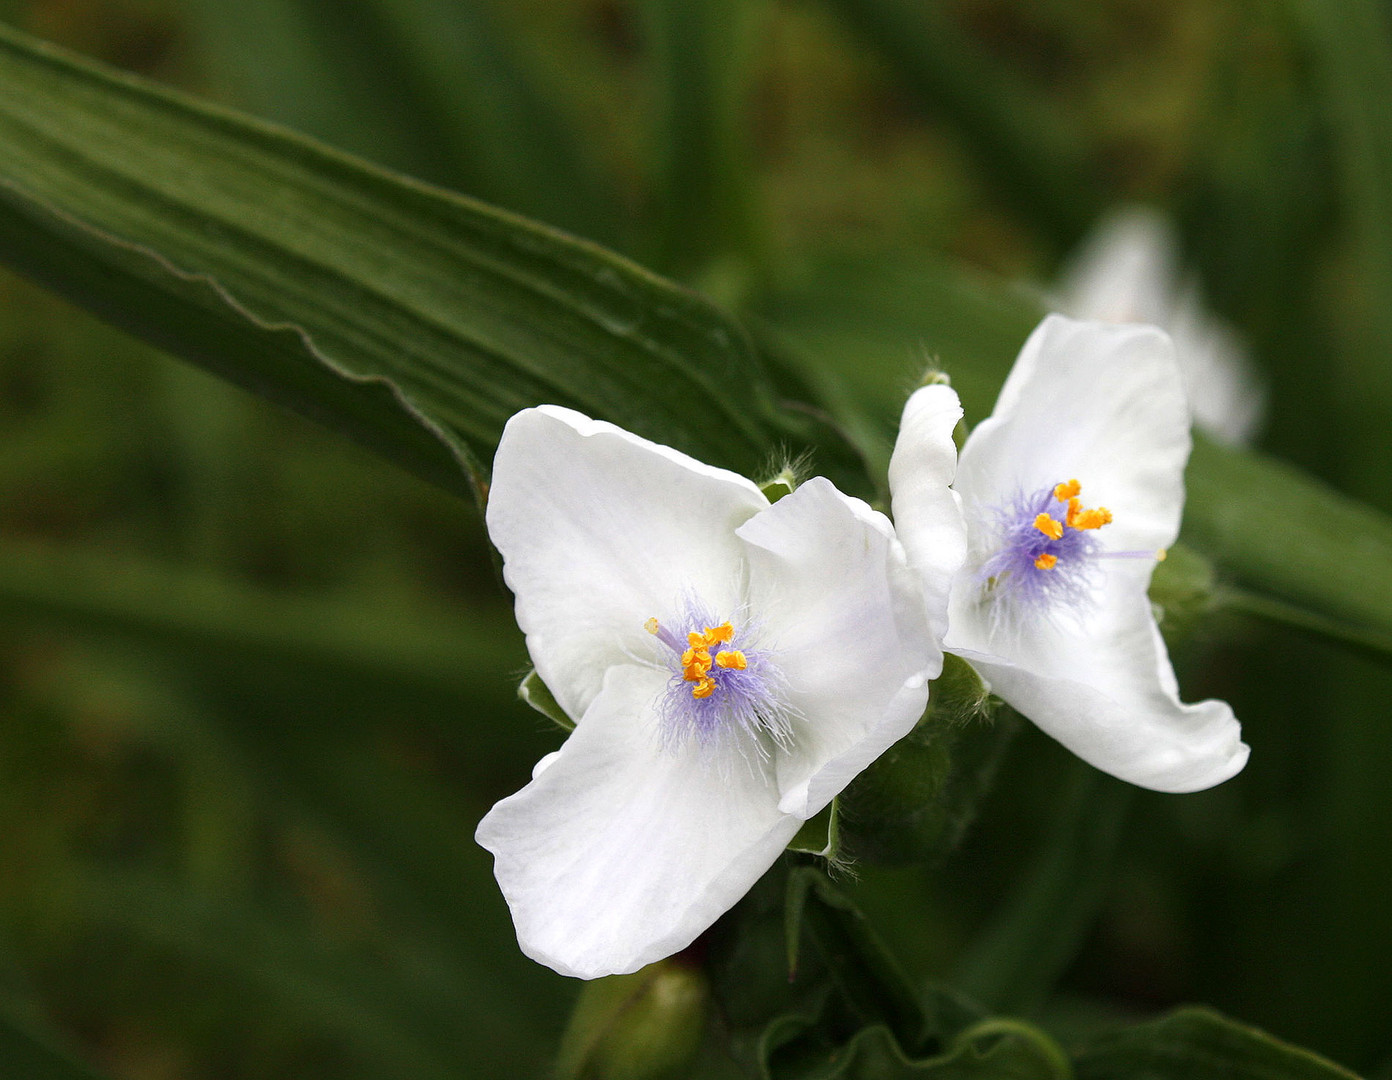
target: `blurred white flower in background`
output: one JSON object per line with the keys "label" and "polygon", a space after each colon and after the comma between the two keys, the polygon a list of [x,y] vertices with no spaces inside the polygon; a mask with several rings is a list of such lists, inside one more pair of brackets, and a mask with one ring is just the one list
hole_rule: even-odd
{"label": "blurred white flower in background", "polygon": [[1161,212],[1139,206],[1119,209],[1104,217],[1064,270],[1049,306],[1073,318],[1116,323],[1148,323],[1164,329],[1173,339],[1195,425],[1213,440],[1232,445],[1248,444],[1258,432],[1265,408],[1265,389],[1236,332],[1205,309],[1196,276],[1181,277],[1176,236]]}

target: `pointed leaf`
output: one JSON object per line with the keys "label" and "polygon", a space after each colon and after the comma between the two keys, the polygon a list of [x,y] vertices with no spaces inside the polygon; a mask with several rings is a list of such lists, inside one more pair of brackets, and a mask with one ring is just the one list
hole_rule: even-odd
{"label": "pointed leaf", "polygon": [[1259,1030],[1235,1022],[1207,1009],[1186,1007],[1154,1022],[1133,1027],[1099,1039],[1075,1060],[1077,1080],[1155,1080],[1162,1077],[1183,1077],[1187,1080],[1356,1080],[1353,1074],[1311,1052],[1286,1044]]}
{"label": "pointed leaf", "polygon": [[466,491],[457,461],[479,480],[505,420],[519,408],[545,401],[570,405],[725,466],[758,473],[782,440],[806,441],[808,422],[778,409],[750,341],[740,327],[705,301],[608,252],[488,207],[395,176],[302,138],[95,65],[0,28],[0,257],[127,329],[256,391],[345,431],[436,482]]}

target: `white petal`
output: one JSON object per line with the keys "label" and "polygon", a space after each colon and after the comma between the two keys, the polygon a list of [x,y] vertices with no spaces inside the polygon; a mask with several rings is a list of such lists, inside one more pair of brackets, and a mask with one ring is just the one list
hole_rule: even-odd
{"label": "white petal", "polygon": [[[1237,774],[1245,764],[1250,750],[1241,740],[1240,726],[1228,704],[1215,699],[1188,706],[1178,701],[1172,668],[1143,593],[1095,614],[1086,631],[1053,635],[1036,651],[1032,665],[974,655],[968,657],[995,693],[1078,756],[1107,773],[1140,786],[1164,792],[1188,792],[1208,788]],[[1039,662],[1043,652],[1048,652],[1047,663]]]}
{"label": "white petal", "polygon": [[682,949],[733,905],[772,864],[802,822],[779,811],[772,779],[738,759],[723,769],[693,745],[679,752],[662,750],[653,703],[666,684],[667,672],[627,664],[608,671],[600,693],[552,763],[521,791],[498,803],[480,823],[475,839],[495,855],[495,875],[508,902],[523,953],[563,974],[586,978],[630,972]]}
{"label": "white petal", "polygon": [[490,537],[503,556],[505,580],[516,596],[516,616],[537,671],[569,716],[579,719],[599,689],[605,669],[650,647],[645,621],[675,614],[686,594],[694,591],[715,611],[733,610],[740,598],[740,552],[733,529],[769,503],[753,482],[565,408],[544,406],[517,413],[506,425],[495,460],[486,516]]}
{"label": "white petal", "polygon": [[776,755],[781,810],[805,818],[816,813],[854,777],[915,725],[927,703],[928,681],[940,672],[943,659],[939,644],[928,623],[917,581],[887,519],[858,500],[844,495],[822,477],[807,482],[737,530],[748,551],[750,611],[777,649],[774,660],[788,680],[792,701],[800,716],[794,725],[794,748]]}
{"label": "white petal", "polygon": [[911,566],[920,574],[926,608],[934,636],[940,640],[947,631],[947,605],[951,582],[966,557],[967,534],[958,494],[950,488],[957,465],[957,453],[952,433],[964,414],[955,391],[941,384],[919,388],[907,401],[889,466],[889,480],[897,531]]}
{"label": "white petal", "polygon": [[1189,417],[1171,342],[1156,328],[1080,322],[1052,314],[1029,337],[1002,390],[993,415],[973,430],[962,451],[956,481],[972,527],[993,507],[1072,478],[1080,480],[1084,505],[1107,507],[1115,514],[1102,539],[1107,550],[1155,550],[1170,545],[1178,531],[1183,502],[1183,469],[1190,451]]}
{"label": "white petal", "polygon": [[[1050,316],[1031,337],[1002,391],[995,414],[974,431],[963,450],[958,478],[973,535],[973,559],[990,528],[990,508],[1065,479],[1079,478],[1087,506],[1106,505],[1116,517],[1098,536],[1105,549],[1147,552],[1169,545],[1177,531],[1183,503],[1183,469],[1189,449],[1188,419],[1168,338],[1151,328],[1102,326]],[[1146,595],[1154,562],[1140,558],[1099,560],[1091,607],[1036,614],[1032,622],[995,619],[970,568],[959,577],[952,594],[947,648],[967,654],[999,696],[1086,761],[1127,781],[1166,792],[1197,790],[1225,780],[1243,767],[1248,752],[1229,706],[1216,700],[1186,707],[1178,702],[1176,683]]]}

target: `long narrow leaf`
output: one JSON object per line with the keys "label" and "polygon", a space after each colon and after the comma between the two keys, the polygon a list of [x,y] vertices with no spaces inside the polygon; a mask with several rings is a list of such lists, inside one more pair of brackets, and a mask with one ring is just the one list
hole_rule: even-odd
{"label": "long narrow leaf", "polygon": [[465,491],[455,461],[467,462],[476,480],[509,414],[542,400],[570,405],[746,473],[762,468],[784,439],[798,442],[806,426],[778,410],[746,334],[709,303],[608,252],[488,207],[397,177],[289,133],[100,68],[7,30],[0,32],[0,257],[121,326],[245,386],[338,427],[436,482]]}
{"label": "long narrow leaf", "polygon": [[659,225],[657,265],[674,273],[690,274],[730,268],[729,260],[744,260],[743,271],[755,270],[762,256],[747,143],[749,125],[745,116],[756,33],[765,4],[748,0],[660,0],[643,6],[651,39],[655,82],[659,106],[655,120],[656,176]]}
{"label": "long narrow leaf", "polygon": [[195,0],[190,9],[215,62],[248,109],[349,151],[604,242],[616,239],[615,206],[599,189],[594,166],[582,152],[572,130],[531,77],[483,3],[470,0],[255,0],[233,6],[210,0]]}

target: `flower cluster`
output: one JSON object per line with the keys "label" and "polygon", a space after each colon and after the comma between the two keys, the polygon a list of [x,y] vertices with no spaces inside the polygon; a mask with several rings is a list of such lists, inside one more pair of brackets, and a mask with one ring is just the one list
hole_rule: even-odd
{"label": "flower cluster", "polygon": [[1236,720],[1222,701],[1183,706],[1146,594],[1151,569],[1178,532],[1190,420],[1171,344],[1159,330],[1050,318],[1029,338],[991,416],[973,431],[958,456],[952,436],[963,411],[948,385],[924,386],[907,403],[889,474],[895,522],[816,477],[772,503],[751,481],[566,409],[546,405],[514,415],[499,443],[486,517],[536,670],[576,728],[560,749],[537,764],[531,784],[495,805],[479,826],[525,953],[562,973],[585,978],[631,971],[686,947],[764,873],[802,825],[920,720],[947,649],[967,659],[999,696],[1089,763],[1134,783],[1164,791],[1195,791],[1233,776],[1247,760]]}

